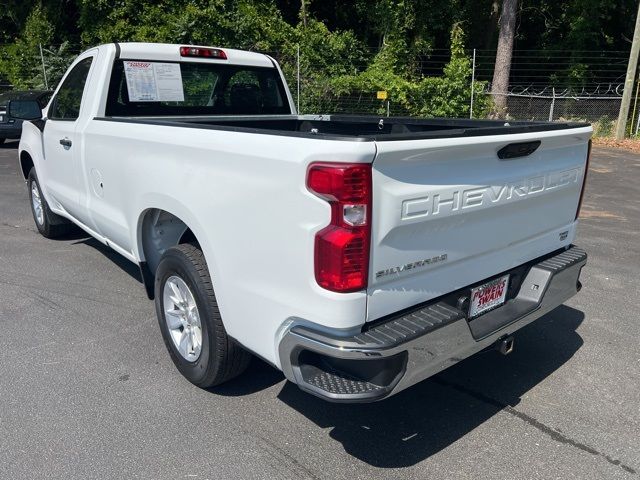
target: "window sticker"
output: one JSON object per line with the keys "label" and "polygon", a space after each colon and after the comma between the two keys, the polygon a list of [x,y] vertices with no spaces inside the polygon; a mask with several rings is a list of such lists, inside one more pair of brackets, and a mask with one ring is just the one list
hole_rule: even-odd
{"label": "window sticker", "polygon": [[180,64],[174,63],[153,63],[154,73],[155,75],[159,101],[184,101],[184,95]]}
{"label": "window sticker", "polygon": [[164,63],[133,61],[124,61],[124,68],[128,92],[130,101],[135,102],[147,102],[184,101],[184,93],[180,65],[175,63]]}

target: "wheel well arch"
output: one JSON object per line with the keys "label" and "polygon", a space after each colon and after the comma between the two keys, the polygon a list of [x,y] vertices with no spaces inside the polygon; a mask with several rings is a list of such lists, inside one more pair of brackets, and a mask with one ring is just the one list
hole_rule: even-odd
{"label": "wheel well arch", "polygon": [[161,256],[167,249],[179,244],[188,243],[199,243],[192,229],[182,219],[168,211],[157,208],[151,208],[143,211],[139,224],[139,246],[142,260],[140,266],[144,284],[149,298],[154,298],[154,288],[155,272],[160,261]]}
{"label": "wheel well arch", "polygon": [[25,150],[21,151],[19,156],[20,162],[21,171],[24,179],[27,180],[30,170],[34,167],[34,163],[32,158],[30,154]]}

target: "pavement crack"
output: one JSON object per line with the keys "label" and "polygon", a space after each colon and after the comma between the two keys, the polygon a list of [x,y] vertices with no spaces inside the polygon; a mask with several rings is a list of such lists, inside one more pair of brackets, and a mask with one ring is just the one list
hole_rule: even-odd
{"label": "pavement crack", "polygon": [[601,457],[612,465],[619,467],[631,474],[636,474],[637,470],[606,454],[599,451],[593,447],[573,439],[565,435],[561,432],[546,425],[535,418],[510,406],[494,398],[464,386],[438,378],[433,378],[435,382],[443,386],[448,387],[472,397],[482,402],[497,408],[523,421],[555,441],[575,448],[592,455]]}
{"label": "pavement crack", "polygon": [[304,465],[279,446],[273,442],[261,435],[255,435],[271,454],[290,466],[293,470],[297,471],[297,478],[309,478],[313,480],[321,480],[317,475]]}
{"label": "pavement crack", "polygon": [[[120,308],[123,308],[122,305],[114,302],[105,301],[90,295],[78,293],[79,294],[73,294],[68,291],[63,291],[61,288],[57,290],[38,285],[33,283],[7,280],[0,278],[0,284],[10,285],[11,286],[31,289],[32,292],[36,290],[49,293],[62,295],[67,297],[71,297],[107,305]],[[71,282],[58,282],[61,283],[65,283],[74,286],[78,285]],[[94,287],[87,287],[89,288],[98,290]],[[22,276],[26,277],[28,276],[24,275]]]}
{"label": "pavement crack", "polygon": [[26,290],[25,294],[37,302],[48,308],[52,310],[58,310],[63,307],[59,304],[51,299],[45,297],[33,291]]}

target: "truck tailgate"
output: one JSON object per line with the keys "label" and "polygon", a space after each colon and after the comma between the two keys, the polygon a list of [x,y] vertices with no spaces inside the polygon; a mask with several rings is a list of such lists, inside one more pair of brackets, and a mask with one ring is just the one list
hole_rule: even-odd
{"label": "truck tailgate", "polygon": [[[485,279],[570,244],[575,234],[575,218],[583,182],[591,128],[583,127],[570,130],[443,139],[431,139],[377,142],[377,154],[373,164],[373,214],[367,320],[374,320]],[[514,158],[500,159],[497,152],[508,144],[539,141],[540,145],[532,154]]]}

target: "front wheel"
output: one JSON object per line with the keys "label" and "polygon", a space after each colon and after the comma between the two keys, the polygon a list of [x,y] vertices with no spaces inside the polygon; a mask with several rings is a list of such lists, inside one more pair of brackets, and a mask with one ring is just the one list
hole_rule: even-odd
{"label": "front wheel", "polygon": [[69,233],[72,228],[72,224],[66,219],[52,212],[41,190],[34,166],[30,171],[28,177],[28,184],[31,210],[37,228],[40,234],[47,238],[54,238]]}
{"label": "front wheel", "polygon": [[171,248],[164,252],[156,272],[155,287],[155,306],[160,328],[164,342],[174,363],[182,375],[195,385],[205,388],[220,384],[242,373],[248,365],[251,356],[227,335],[221,318],[204,255],[198,246],[193,244],[182,244]]}

